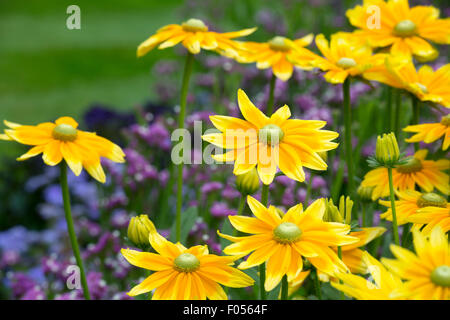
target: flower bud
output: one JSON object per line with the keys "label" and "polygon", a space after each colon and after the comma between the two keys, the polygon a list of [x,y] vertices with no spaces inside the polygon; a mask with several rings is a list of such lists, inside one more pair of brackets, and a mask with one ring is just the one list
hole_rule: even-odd
{"label": "flower bud", "polygon": [[360,185],[357,190],[357,192],[361,200],[366,201],[371,201],[372,199],[372,193],[374,189],[374,186],[366,187],[364,187]]}
{"label": "flower bud", "polygon": [[352,212],[353,202],[349,197],[341,196],[339,203],[339,208],[335,205],[331,199],[325,202],[326,206],[326,209],[323,220],[329,222],[336,222],[340,223],[351,224],[351,218]]}
{"label": "flower bud", "polygon": [[390,132],[392,133],[387,134],[383,134],[383,136],[377,136],[376,150],[375,157],[379,164],[384,166],[391,167],[399,161],[400,157],[400,153],[397,141],[394,133]]}
{"label": "flower bud", "polygon": [[128,238],[133,244],[140,248],[144,248],[150,246],[149,240],[149,236],[150,232],[156,231],[155,227],[148,217],[148,216],[144,214],[134,217],[132,217],[128,226],[128,233],[127,231]]}
{"label": "flower bud", "polygon": [[239,192],[244,195],[251,195],[258,191],[260,183],[259,177],[256,168],[254,168],[249,171],[241,175],[237,175],[236,180],[236,187]]}

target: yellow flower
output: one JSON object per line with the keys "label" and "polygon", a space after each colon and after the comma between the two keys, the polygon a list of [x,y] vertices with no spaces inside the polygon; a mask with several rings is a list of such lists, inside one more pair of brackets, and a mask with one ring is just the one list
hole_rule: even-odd
{"label": "yellow flower", "polygon": [[[432,192],[434,187],[446,195],[450,193],[449,176],[444,171],[450,169],[450,160],[442,159],[436,161],[430,160],[425,160],[428,150],[418,150],[414,156],[408,158],[405,164],[396,166],[393,170],[393,184],[395,190],[403,191],[409,189],[414,190],[417,185],[426,192]],[[382,167],[369,171],[360,185],[364,187],[374,187],[372,194],[372,201],[381,197],[385,197],[390,194],[387,168]]]}
{"label": "yellow flower", "polygon": [[255,217],[237,216],[229,216],[230,223],[239,231],[251,234],[250,236],[234,237],[219,233],[220,236],[235,243],[228,246],[223,250],[227,254],[242,257],[251,253],[247,259],[237,267],[241,269],[247,269],[267,262],[265,290],[270,291],[278,285],[284,275],[287,275],[288,281],[292,281],[298,277],[303,268],[303,257],[307,258],[317,269],[328,274],[334,274],[340,270],[343,271],[347,270],[345,265],[330,247],[350,244],[359,240],[347,235],[350,230],[350,226],[343,224],[323,221],[322,218],[325,212],[325,204],[324,199],[317,200],[304,211],[301,204],[292,207],[281,218],[274,206],[267,208],[255,199],[248,195],[247,201],[250,208]]}
{"label": "yellow flower", "polygon": [[22,125],[6,121],[3,122],[11,129],[5,129],[3,135],[0,135],[0,139],[5,140],[13,140],[26,145],[35,146],[16,160],[21,161],[25,160],[43,153],[43,161],[50,166],[54,166],[59,164],[64,159],[76,176],[80,175],[83,166],[91,176],[100,182],[104,183],[106,179],[100,160],[102,156],[116,162],[124,162],[124,154],[121,148],[108,140],[99,136],[94,133],[86,132],[77,129],[78,123],[70,117],[61,117],[53,123],[48,122],[42,123],[36,126]]}
{"label": "yellow flower", "polygon": [[343,273],[338,274],[337,277],[344,283],[334,282],[331,283],[332,286],[350,296],[360,300],[391,300],[391,293],[403,286],[401,279],[387,270],[383,265],[369,254],[365,252],[362,258],[367,267],[367,269],[370,274],[370,278],[368,279],[353,274]]}
{"label": "yellow flower", "polygon": [[[401,225],[406,223],[411,222],[409,218],[419,212],[420,209],[428,207],[438,207],[447,206],[446,200],[442,197],[437,194],[433,193],[421,193],[411,189],[401,191],[397,191],[396,194],[399,200],[395,201],[395,204],[398,224]],[[387,220],[392,221],[391,201],[378,200],[380,204],[390,209],[380,215],[380,217]],[[416,226],[417,227],[421,227],[421,224]]]}
{"label": "yellow flower", "polygon": [[[342,254],[342,260],[352,273],[366,274],[368,266],[366,262],[363,258],[364,251],[359,248],[364,246],[376,238],[380,236],[385,233],[386,229],[383,227],[366,227],[368,228],[363,228],[359,231],[350,232],[349,236],[355,237],[359,239],[359,241],[352,244],[341,246]],[[332,249],[334,249],[337,254],[337,251],[336,247]]]}
{"label": "yellow flower", "polygon": [[226,300],[227,296],[220,284],[230,287],[239,288],[253,285],[254,280],[238,269],[231,267],[237,257],[221,256],[209,254],[207,246],[195,246],[188,249],[179,243],[171,243],[157,233],[156,229],[152,228],[149,237],[150,244],[157,253],[142,252],[123,248],[121,252],[130,264],[155,272],[138,285],[132,288],[128,295],[134,296],[149,292],[155,289],[152,299],[157,300],[203,300],[207,298],[211,300]]}
{"label": "yellow flower", "polygon": [[[362,45],[358,42],[352,41],[348,35],[336,34],[332,35],[330,43],[325,38],[323,34],[319,34],[315,40],[317,46],[322,53],[323,57],[316,55],[314,59],[309,62],[311,66],[317,67],[326,72],[324,76],[327,81],[334,84],[343,83],[348,76],[352,77],[363,76],[367,70],[377,65],[384,64],[385,54],[378,54],[372,55],[372,49],[367,45]],[[291,58],[292,62],[301,65],[304,58],[294,53]]]}
{"label": "yellow flower", "polygon": [[439,19],[439,10],[431,6],[418,6],[410,8],[407,0],[390,0],[386,2],[382,0],[364,0],[363,6],[359,5],[354,8],[347,11],[346,15],[352,25],[360,29],[354,32],[357,37],[367,40],[372,47],[390,47],[390,54],[408,56],[415,55],[423,59],[430,60],[436,58],[438,53],[427,40],[440,44],[450,44],[450,18]]}
{"label": "yellow flower", "polygon": [[408,139],[405,139],[405,141],[411,143],[418,142],[422,141],[426,143],[431,143],[437,140],[443,136],[444,138],[442,146],[442,150],[447,150],[450,145],[450,114],[442,117],[441,122],[437,123],[427,123],[416,125],[410,125],[403,129],[403,131],[408,132],[412,132],[417,133]]}
{"label": "yellow flower", "polygon": [[444,106],[450,109],[450,64],[446,64],[435,71],[429,65],[424,65],[417,71],[412,61],[399,57],[388,56],[384,64],[378,65],[366,72],[364,76],[368,79],[381,82],[389,85],[393,87],[406,90],[410,92],[422,101],[430,101]]}
{"label": "yellow flower", "polygon": [[382,259],[382,263],[395,274],[405,280],[403,287],[396,290],[392,293],[391,297],[405,297],[413,299],[429,300],[433,299],[444,300],[450,300],[450,250],[447,237],[440,227],[436,226],[431,232],[429,238],[417,230],[413,230],[415,254],[407,249],[395,245],[391,245],[391,250],[396,259]]}
{"label": "yellow flower", "polygon": [[412,222],[418,224],[427,224],[422,230],[422,234],[428,235],[436,225],[440,227],[444,232],[448,232],[450,229],[450,204],[442,197],[438,197],[435,202],[433,206],[429,206],[418,209],[415,214],[409,216],[407,219],[408,222]]}
{"label": "yellow flower", "polygon": [[319,155],[318,152],[331,150],[336,148],[338,144],[330,141],[338,137],[338,133],[319,129],[326,125],[326,121],[288,119],[291,115],[288,105],[280,108],[269,118],[253,105],[243,90],[238,90],[238,103],[245,120],[224,116],[211,116],[210,118],[215,127],[222,132],[204,135],[203,139],[219,147],[232,150],[220,155],[212,155],[215,160],[224,162],[235,161],[233,174],[238,175],[248,172],[256,166],[259,176],[264,184],[269,185],[273,180],[278,167],[289,178],[299,181],[304,181],[305,177],[303,166],[316,170],[326,170],[327,165]]}
{"label": "yellow flower", "polygon": [[258,69],[264,69],[271,68],[275,76],[281,80],[286,81],[292,76],[294,65],[289,61],[291,56],[295,53],[298,56],[303,58],[297,60],[299,60],[298,66],[305,69],[310,69],[308,63],[310,61],[314,54],[308,50],[303,48],[311,43],[313,38],[313,34],[308,34],[307,36],[294,40],[279,36],[277,36],[265,43],[247,42],[243,43],[243,49],[237,59],[240,62],[250,63],[255,62]]}
{"label": "yellow flower", "polygon": [[209,31],[203,21],[196,19],[190,19],[180,25],[176,24],[171,24],[161,28],[156,33],[140,44],[137,50],[137,56],[142,57],[157,46],[161,49],[172,47],[181,42],[183,46],[187,48],[192,54],[198,54],[202,49],[215,51],[228,57],[235,57],[241,49],[239,44],[231,39],[248,35],[254,32],[257,28],[251,28],[233,32],[224,33],[220,33]]}

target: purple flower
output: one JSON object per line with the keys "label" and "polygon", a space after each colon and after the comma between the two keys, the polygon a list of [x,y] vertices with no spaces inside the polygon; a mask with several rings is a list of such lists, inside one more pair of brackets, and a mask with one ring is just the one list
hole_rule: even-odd
{"label": "purple flower", "polygon": [[216,202],[211,206],[210,211],[211,215],[217,218],[221,218],[226,217],[230,215],[235,215],[238,213],[234,210],[229,209],[226,203],[220,202]]}
{"label": "purple flower", "polygon": [[223,184],[219,182],[211,182],[204,184],[201,188],[201,193],[204,195],[220,190],[223,188]]}

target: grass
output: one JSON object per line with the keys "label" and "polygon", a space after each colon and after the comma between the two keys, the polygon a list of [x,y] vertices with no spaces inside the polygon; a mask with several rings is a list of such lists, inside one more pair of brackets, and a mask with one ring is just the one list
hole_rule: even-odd
{"label": "grass", "polygon": [[[76,1],[81,10],[81,30],[70,30],[66,28],[67,8],[74,1],[44,1],[29,0],[25,1],[0,1],[0,35],[1,39],[0,62],[0,118],[20,123],[29,124],[52,120],[61,115],[68,115],[78,117],[94,102],[106,104],[117,109],[130,109],[136,104],[152,98],[151,86],[155,80],[151,73],[151,68],[155,62],[162,57],[163,52],[156,52],[141,59],[136,58],[136,46],[161,26],[179,20],[176,8],[180,6],[180,1],[169,0],[161,1]],[[0,142],[0,154],[17,154],[15,147]],[[165,52],[165,57],[172,55],[174,53]]]}

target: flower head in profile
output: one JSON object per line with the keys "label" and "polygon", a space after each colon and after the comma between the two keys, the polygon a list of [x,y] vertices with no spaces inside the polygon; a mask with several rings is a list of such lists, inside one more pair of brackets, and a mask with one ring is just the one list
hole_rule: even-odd
{"label": "flower head in profile", "polygon": [[207,246],[195,246],[188,249],[179,243],[174,244],[162,237],[153,226],[150,231],[149,241],[156,253],[142,252],[129,249],[122,249],[121,253],[129,263],[135,266],[149,270],[154,271],[151,275],[138,285],[132,288],[128,295],[134,296],[149,292],[155,289],[152,299],[157,300],[203,300],[207,298],[211,300],[226,300],[227,296],[221,285],[236,288],[246,287],[253,285],[254,280],[241,271],[231,266],[235,262],[236,257],[214,255],[209,253]]}
{"label": "flower head in profile", "polygon": [[414,223],[418,225],[425,225],[421,231],[424,235],[429,235],[435,226],[439,226],[444,232],[450,231],[450,203],[447,202],[445,198],[435,194],[431,194],[435,196],[431,200],[433,205],[428,205],[424,207],[419,208],[415,213],[407,217],[407,221]]}
{"label": "flower head in profile", "polygon": [[333,282],[330,284],[338,290],[343,292],[347,295],[360,300],[391,300],[392,293],[402,287],[403,284],[401,279],[392,273],[391,273],[378,261],[366,252],[362,255],[362,259],[367,267],[367,270],[370,275],[369,279],[364,278],[364,277],[348,273],[339,273],[337,276],[342,283],[338,282]]}
{"label": "flower head in profile", "polygon": [[236,57],[240,49],[240,44],[231,39],[241,37],[252,34],[257,28],[251,28],[233,32],[221,33],[210,31],[203,21],[196,19],[190,19],[180,25],[176,24],[171,24],[161,28],[156,33],[140,44],[137,50],[137,57],[143,56],[153,49],[158,46],[158,49],[163,49],[175,46],[180,43],[189,50],[192,54],[196,54],[200,53],[201,49],[215,51],[228,57]]}
{"label": "flower head in profile", "polygon": [[104,183],[106,179],[105,174],[101,165],[101,157],[107,158],[115,162],[124,162],[125,155],[120,147],[106,139],[99,136],[93,133],[78,130],[78,123],[70,117],[61,117],[53,123],[49,122],[42,123],[36,126],[22,125],[10,122],[5,120],[4,124],[10,128],[4,130],[4,134],[0,135],[0,139],[5,140],[15,141],[26,145],[33,146],[28,152],[16,159],[22,161],[38,155],[42,153],[42,158],[46,165],[53,166],[58,165],[63,159],[76,176],[80,175],[83,166],[91,176],[100,182]]}
{"label": "flower head in profile", "polygon": [[440,44],[450,44],[450,18],[439,19],[440,12],[437,8],[430,6],[418,6],[410,8],[408,0],[391,0],[387,1],[381,0],[364,0],[363,5],[359,5],[352,9],[347,10],[346,15],[352,25],[359,29],[354,32],[355,36],[367,40],[372,47],[390,47],[391,54],[405,56],[410,58],[413,55],[422,60],[430,60],[434,59],[438,56],[438,52],[428,41],[434,42]]}
{"label": "flower head in profile", "polygon": [[396,259],[389,259],[383,258],[382,263],[393,273],[405,281],[404,285],[394,291],[391,295],[393,297],[403,297],[412,299],[431,300],[450,300],[450,251],[448,239],[446,235],[440,227],[435,226],[428,237],[417,230],[413,230],[414,245],[415,253],[396,245],[391,245],[390,247],[393,254]]}
{"label": "flower head in profile", "polygon": [[412,132],[416,134],[405,140],[406,142],[411,143],[420,142],[431,143],[443,137],[442,150],[447,150],[450,145],[450,114],[446,114],[448,115],[442,117],[440,123],[427,123],[408,126],[402,130],[406,132]]}
{"label": "flower head in profile", "polygon": [[[350,36],[339,33],[331,36],[331,41],[326,40],[323,34],[317,35],[315,40],[316,44],[323,56],[323,57],[317,55],[308,63],[312,66],[317,67],[326,72],[324,78],[329,82],[334,84],[343,83],[349,77],[362,77],[365,71],[375,66],[383,63],[386,56],[385,54],[377,54],[373,55],[371,47],[367,45],[361,45],[361,42],[353,41]],[[291,61],[295,64],[301,64],[304,59],[298,54],[292,54]]]}
{"label": "flower head in profile", "polygon": [[[426,193],[422,193],[412,189],[401,191],[397,191],[396,194],[398,198],[395,202],[397,222],[400,225],[411,222],[409,218],[418,213],[422,209],[429,207],[438,208],[443,208],[450,207],[444,197],[432,192]],[[391,201],[379,200],[380,204],[388,208],[380,217],[387,220],[392,221]],[[421,223],[414,227],[422,227]]]}
{"label": "flower head in profile", "polygon": [[330,247],[346,245],[356,242],[358,238],[349,236],[350,226],[341,223],[325,222],[321,219],[325,212],[325,206],[324,199],[317,200],[304,211],[301,204],[292,207],[281,217],[274,205],[267,208],[255,199],[248,195],[247,202],[254,216],[255,217],[239,216],[229,216],[230,223],[238,230],[252,235],[240,237],[233,237],[219,233],[220,236],[233,242],[223,250],[227,254],[242,257],[249,254],[247,260],[241,263],[238,268],[247,269],[267,262],[265,290],[270,291],[278,285],[285,274],[289,282],[298,278],[303,268],[303,257],[309,260],[309,262],[322,272],[332,275],[340,271],[346,271],[347,267]]}
{"label": "flower head in profile", "polygon": [[446,106],[445,107],[450,109],[450,64],[447,64],[434,71],[431,66],[425,65],[421,67],[417,71],[412,61],[401,57],[388,56],[385,60],[384,64],[380,64],[369,70],[364,75],[366,79],[380,82],[396,88],[403,89],[408,91],[422,101],[428,101]]}
{"label": "flower head in profile", "polygon": [[248,172],[257,166],[258,175],[264,184],[270,184],[273,180],[278,168],[289,178],[299,181],[305,181],[303,166],[316,170],[326,170],[327,165],[317,152],[329,151],[336,148],[338,144],[330,141],[338,137],[338,133],[320,129],[326,125],[326,121],[288,119],[291,115],[289,107],[286,105],[280,108],[269,118],[253,105],[243,90],[238,90],[238,103],[245,120],[226,116],[211,116],[210,118],[215,127],[221,131],[221,133],[206,134],[201,138],[219,147],[232,150],[220,155],[212,155],[215,160],[224,162],[235,161],[233,174],[238,175]]}
{"label": "flower head in profile", "polygon": [[[435,161],[425,159],[428,152],[427,150],[419,150],[414,155],[405,159],[404,164],[396,166],[393,170],[393,183],[394,189],[399,191],[414,190],[417,185],[426,192],[432,192],[435,188],[447,195],[450,193],[449,176],[444,172],[450,168],[450,160],[442,159]],[[381,167],[369,171],[364,177],[361,186],[366,187],[374,187],[372,194],[372,201],[381,197],[385,197],[390,194],[387,168]]]}
{"label": "flower head in profile", "polygon": [[268,41],[263,43],[251,42],[246,42],[242,44],[243,48],[242,52],[238,55],[238,61],[249,63],[256,62],[257,69],[263,69],[272,68],[273,73],[275,76],[283,81],[287,81],[293,74],[294,66],[292,62],[290,62],[290,58],[294,53],[297,57],[297,66],[298,66],[304,69],[310,69],[309,63],[314,55],[312,52],[304,48],[312,42],[313,36],[311,33],[301,38],[294,40],[279,36],[277,36]]}

